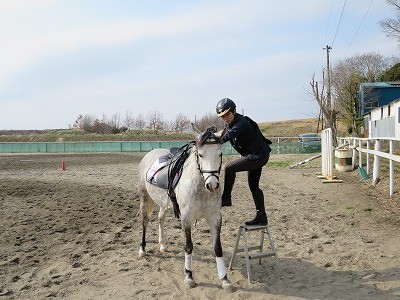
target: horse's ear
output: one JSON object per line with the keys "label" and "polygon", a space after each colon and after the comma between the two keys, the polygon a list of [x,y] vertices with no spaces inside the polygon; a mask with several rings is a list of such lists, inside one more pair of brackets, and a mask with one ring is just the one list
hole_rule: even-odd
{"label": "horse's ear", "polygon": [[195,123],[191,123],[192,129],[196,136],[196,139],[198,142],[200,138],[202,133],[201,132],[194,124]]}
{"label": "horse's ear", "polygon": [[214,136],[220,140],[225,134],[226,130],[226,126],[224,129],[219,131],[215,133],[214,132]]}
{"label": "horse's ear", "polygon": [[197,134],[195,135],[200,135],[201,133],[201,132],[193,123],[189,123],[192,125],[192,130]]}

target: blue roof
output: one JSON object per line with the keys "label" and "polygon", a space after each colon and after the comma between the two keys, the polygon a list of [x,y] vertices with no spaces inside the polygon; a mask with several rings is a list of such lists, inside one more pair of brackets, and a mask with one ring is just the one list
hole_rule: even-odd
{"label": "blue roof", "polygon": [[361,104],[360,111],[360,116],[364,115],[374,108],[379,107],[386,105],[395,100],[400,98],[400,82],[369,82],[367,83],[361,83],[359,95]]}
{"label": "blue roof", "polygon": [[400,87],[400,82],[396,81],[397,82],[366,82],[359,84],[363,87],[369,86],[370,87],[385,88],[396,87]]}

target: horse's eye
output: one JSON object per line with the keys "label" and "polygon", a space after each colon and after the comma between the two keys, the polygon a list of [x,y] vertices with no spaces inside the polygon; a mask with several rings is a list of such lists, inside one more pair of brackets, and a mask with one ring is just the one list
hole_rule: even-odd
{"label": "horse's eye", "polygon": [[198,154],[200,155],[198,156],[202,158],[204,156],[202,154]]}

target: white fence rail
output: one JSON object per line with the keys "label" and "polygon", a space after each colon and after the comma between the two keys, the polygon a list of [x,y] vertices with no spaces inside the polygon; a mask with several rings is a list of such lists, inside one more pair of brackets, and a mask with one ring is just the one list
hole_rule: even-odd
{"label": "white fence rail", "polygon": [[[390,196],[393,196],[394,192],[394,175],[395,173],[394,162],[400,162],[400,156],[394,154],[395,145],[396,143],[400,144],[400,139],[388,138],[364,138],[346,137],[342,138],[339,138],[339,146],[348,145],[353,149],[353,156],[352,161],[354,170],[358,154],[358,166],[363,167],[362,157],[363,159],[363,152],[366,156],[366,172],[370,175],[371,161],[371,157],[373,157],[372,184],[376,185],[379,179],[380,175],[380,158],[384,158],[389,160],[389,178]],[[389,153],[381,151],[382,143],[388,144],[389,148]]]}

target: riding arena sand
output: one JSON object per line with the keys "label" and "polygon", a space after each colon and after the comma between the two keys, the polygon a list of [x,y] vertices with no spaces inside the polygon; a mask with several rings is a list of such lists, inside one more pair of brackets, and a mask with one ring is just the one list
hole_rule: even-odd
{"label": "riding arena sand", "polygon": [[[277,259],[270,257],[250,261],[253,283],[248,283],[245,260],[241,252],[237,255],[232,271],[228,268],[239,226],[254,216],[255,212],[245,173],[238,174],[233,193],[233,207],[222,209],[223,220],[221,238],[228,276],[234,286],[231,294],[223,290],[218,276],[209,229],[204,220],[198,220],[193,227],[193,274],[198,286],[187,290],[184,285],[184,243],[178,220],[174,218],[172,210],[168,212],[166,222],[167,252],[159,253],[157,209],[153,214],[147,233],[147,256],[139,258],[138,253],[142,233],[139,211],[139,200],[136,188],[137,177],[136,170],[143,153],[111,154],[0,154],[0,299],[268,299],[400,299],[400,187],[396,178],[395,195],[389,198],[388,176],[383,171],[381,181],[375,187],[368,181],[361,181],[357,171],[335,174],[343,183],[325,183],[314,174],[321,171],[321,160],[317,159],[296,168],[287,167],[313,155],[273,155],[264,169],[260,184],[264,193],[270,228],[277,250]],[[234,158],[226,155],[224,163]],[[67,169],[61,170],[61,161]],[[276,273],[280,268],[282,277]]]}

